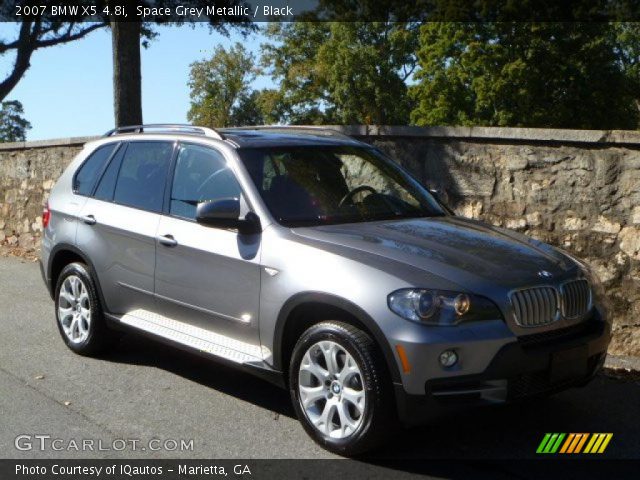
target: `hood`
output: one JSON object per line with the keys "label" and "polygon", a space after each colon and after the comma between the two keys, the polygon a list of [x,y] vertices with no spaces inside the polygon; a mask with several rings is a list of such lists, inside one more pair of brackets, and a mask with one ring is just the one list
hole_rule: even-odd
{"label": "hood", "polygon": [[[547,283],[567,276],[577,271],[577,265],[568,257],[548,245],[520,234],[472,220],[452,216],[297,228],[294,233],[310,239],[344,247],[344,255],[348,257],[348,249],[354,249],[387,258],[422,269],[466,288],[478,290],[479,286],[490,284],[511,288]],[[541,277],[540,271],[550,272],[550,278]],[[390,261],[390,268],[397,268],[397,263]]]}

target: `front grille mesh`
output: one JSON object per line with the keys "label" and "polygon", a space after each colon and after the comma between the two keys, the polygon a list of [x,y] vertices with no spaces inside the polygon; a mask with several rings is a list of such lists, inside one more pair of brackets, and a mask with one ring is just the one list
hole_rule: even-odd
{"label": "front grille mesh", "polygon": [[575,318],[585,314],[589,308],[591,294],[588,282],[584,278],[566,283],[561,287],[563,316],[566,318]]}
{"label": "front grille mesh", "polygon": [[508,379],[508,390],[507,399],[512,401],[560,390],[569,386],[578,384],[594,375],[604,361],[603,354],[597,354],[588,358],[587,365],[587,375],[558,382],[552,382],[548,371],[543,371],[527,373]]}
{"label": "front grille mesh", "polygon": [[604,327],[602,322],[591,320],[587,320],[568,327],[547,331],[532,333],[518,337],[518,342],[525,348],[535,348],[541,346],[547,346],[559,342],[571,341],[578,338],[589,337],[596,335],[601,335]]}
{"label": "front grille mesh", "polygon": [[527,327],[531,327],[545,325],[551,323],[555,320],[558,309],[558,297],[556,291],[553,287],[534,287],[512,293],[511,298],[512,303],[515,313],[516,321],[520,326]]}

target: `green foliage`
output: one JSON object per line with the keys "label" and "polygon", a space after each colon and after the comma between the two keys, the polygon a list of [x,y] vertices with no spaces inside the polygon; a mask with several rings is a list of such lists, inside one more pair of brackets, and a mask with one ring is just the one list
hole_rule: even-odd
{"label": "green foliage", "polygon": [[279,86],[281,121],[288,123],[303,123],[314,124],[325,123],[404,124],[408,122],[410,108],[405,80],[409,77],[415,65],[414,53],[417,45],[417,25],[407,23],[375,22],[331,22],[319,23],[299,22],[287,24],[270,24],[266,32],[272,43],[263,46],[263,63]]}
{"label": "green foliage", "polygon": [[[142,112],[140,67],[140,44],[145,48],[149,47],[151,41],[158,35],[154,28],[157,24],[190,25],[204,25],[206,22],[194,22],[193,18],[187,16],[183,17],[158,15],[145,16],[145,21],[137,23],[133,22],[122,23],[118,25],[114,22],[111,23],[113,43],[114,73],[114,104],[115,122],[117,126],[142,123]],[[211,31],[215,31],[227,37],[232,30],[237,31],[244,37],[258,28],[245,16],[222,16],[210,14],[206,23]],[[159,8],[163,7],[173,11],[178,7],[206,9],[211,4],[206,0],[157,0],[152,2],[154,7]],[[228,7],[236,4],[236,0],[216,0],[216,7]],[[121,73],[132,72],[129,76]]]}
{"label": "green foliage", "polygon": [[[419,125],[479,125],[608,129],[617,128],[636,128],[638,124],[638,110],[635,103],[638,93],[637,61],[638,56],[637,27],[622,28],[618,25],[603,23],[426,23],[420,29],[418,56],[420,69],[415,76],[417,83],[411,87],[411,96],[416,105],[411,114],[411,121]],[[630,57],[626,62],[621,61],[622,51]]]}
{"label": "green foliage", "polygon": [[256,75],[256,69],[254,65],[254,58],[239,42],[228,50],[220,46],[215,49],[212,57],[208,60],[194,62],[191,66],[189,86],[191,91],[191,107],[188,113],[188,120],[195,124],[214,128],[255,123],[259,115],[257,104],[257,95],[251,92],[249,87]]}
{"label": "green foliage", "polygon": [[233,110],[231,123],[236,126],[255,125],[259,125],[263,123],[263,115],[261,110],[260,97],[260,91],[250,91],[252,92],[242,94],[239,99],[237,105]]}
{"label": "green foliage", "polygon": [[24,113],[22,104],[18,101],[5,101],[1,103],[0,114],[0,142],[9,142],[26,141],[26,131],[30,129],[31,125],[27,120],[22,117]]}
{"label": "green foliage", "polygon": [[260,122],[256,122],[256,124],[262,124],[266,125],[279,123],[285,114],[284,109],[284,103],[280,91],[273,89],[264,89],[256,93],[255,101],[261,115]]}
{"label": "green foliage", "polygon": [[319,22],[271,23],[265,32],[269,42],[262,46],[262,66],[277,84],[277,88],[251,92],[249,85],[257,73],[252,57],[243,50],[224,52],[218,49],[212,61],[193,64],[191,82],[193,103],[189,118],[198,123],[214,126],[279,123],[302,124],[356,124],[476,125],[610,129],[638,128],[640,80],[640,24],[592,22],[584,23],[481,22],[465,23]]}
{"label": "green foliage", "polygon": [[[613,24],[615,39],[615,52],[618,59],[625,74],[637,89],[637,84],[640,83],[640,23],[636,22],[621,22]],[[640,96],[640,92],[636,92],[636,102]]]}

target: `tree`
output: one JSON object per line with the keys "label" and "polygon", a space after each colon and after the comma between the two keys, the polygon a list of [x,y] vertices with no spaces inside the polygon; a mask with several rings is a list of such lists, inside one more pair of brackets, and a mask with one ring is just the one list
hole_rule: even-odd
{"label": "tree", "polygon": [[112,37],[114,104],[114,114],[116,126],[131,125],[139,125],[143,124],[142,113],[141,70],[140,48],[141,34],[141,22],[121,22],[111,21]]}
{"label": "tree", "polygon": [[12,100],[14,101],[5,101],[1,103],[0,114],[0,142],[11,142],[26,141],[26,131],[31,128],[30,123],[22,116],[24,112],[22,104],[18,101]]}
{"label": "tree", "polygon": [[253,90],[247,93],[241,94],[236,106],[233,110],[231,116],[231,124],[235,126],[258,125],[265,123],[262,108],[260,91]]}
{"label": "tree", "polygon": [[[154,24],[164,24],[181,25],[194,22],[190,17],[145,16],[145,21],[111,22],[114,70],[114,113],[116,126],[142,124],[142,108],[140,46],[148,46],[148,40],[153,38],[156,34],[152,28]],[[209,28],[227,36],[231,29],[236,29],[245,35],[256,29],[255,25],[248,23],[248,18],[243,16],[227,16],[223,17],[213,14],[207,18]],[[177,6],[187,8],[201,8],[205,10],[212,5],[208,0],[163,0],[159,2],[143,2],[145,6],[165,7],[174,12]],[[215,7],[227,7],[239,4],[236,0],[219,0],[215,3]],[[134,8],[130,6],[130,14],[136,16]]]}
{"label": "tree", "polygon": [[284,115],[282,121],[290,123],[327,123],[404,124],[408,123],[410,108],[406,84],[413,71],[416,61],[414,53],[417,45],[417,24],[390,22],[302,22],[286,24],[271,24],[265,33],[273,42],[263,46],[263,65],[268,68],[274,80],[278,82]]}
{"label": "tree", "polygon": [[187,116],[192,123],[213,128],[254,123],[260,115],[257,103],[257,92],[251,92],[250,85],[256,75],[253,55],[247,52],[239,42],[228,50],[221,46],[217,47],[209,60],[194,62],[191,66],[189,86],[191,91],[191,107]]}
{"label": "tree", "polygon": [[617,128],[637,128],[638,112],[634,104],[639,81],[626,74],[616,50],[616,37],[613,25],[601,22],[581,23],[482,22],[478,23],[427,23],[420,28],[418,58],[421,69],[414,75],[417,82],[410,90],[416,105],[410,117],[417,125],[480,125],[606,129]]}
{"label": "tree", "polygon": [[[0,101],[4,100],[15,87],[29,68],[32,55],[38,49],[59,45],[83,38],[91,32],[106,26],[107,22],[79,23],[81,17],[74,21],[59,21],[38,15],[24,19],[19,25],[17,38],[10,40],[0,39],[0,55],[15,52],[15,60],[11,69],[6,77],[0,81]],[[0,9],[0,13],[4,19],[8,17],[6,9],[15,8],[15,2],[6,2]]]}
{"label": "tree", "polygon": [[263,89],[257,92],[256,91],[255,101],[261,117],[255,124],[259,124],[270,125],[279,123],[285,115],[283,98],[280,91],[276,89]]}
{"label": "tree", "polygon": [[[636,22],[617,22],[613,24],[615,37],[615,45],[616,55],[625,74],[630,82],[636,86],[640,83],[640,23]],[[637,109],[640,109],[640,89],[635,89],[635,104]]]}

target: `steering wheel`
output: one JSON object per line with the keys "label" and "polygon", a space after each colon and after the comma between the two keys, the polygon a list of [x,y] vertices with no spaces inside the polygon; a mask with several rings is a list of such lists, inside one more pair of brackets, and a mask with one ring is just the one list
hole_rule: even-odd
{"label": "steering wheel", "polygon": [[200,187],[198,187],[197,192],[199,194],[203,191],[204,187],[210,182],[218,175],[228,169],[226,168],[228,167],[222,167],[214,172],[201,183]]}
{"label": "steering wheel", "polygon": [[352,200],[353,196],[359,193],[364,191],[368,191],[374,194],[378,194],[377,190],[370,186],[366,185],[362,185],[355,188],[346,194],[340,201],[338,206],[341,207],[345,204],[347,200]]}

